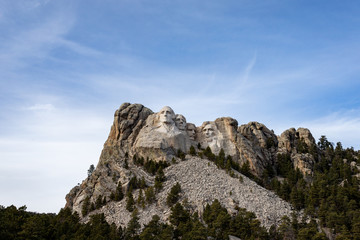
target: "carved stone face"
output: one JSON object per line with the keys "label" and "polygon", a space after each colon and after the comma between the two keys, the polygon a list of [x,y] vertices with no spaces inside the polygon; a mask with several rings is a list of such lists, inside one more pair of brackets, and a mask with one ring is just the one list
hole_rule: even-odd
{"label": "carved stone face", "polygon": [[196,126],[194,124],[190,123],[188,123],[187,126],[187,133],[190,139],[191,140],[195,140],[196,132]]}
{"label": "carved stone face", "polygon": [[204,134],[207,139],[212,138],[214,135],[215,137],[215,131],[211,124],[209,124],[205,125],[205,126],[202,131],[203,131]]}
{"label": "carved stone face", "polygon": [[184,116],[180,114],[177,114],[176,117],[175,121],[176,123],[176,127],[177,125],[178,129],[184,131],[186,128],[186,120]]}
{"label": "carved stone face", "polygon": [[170,107],[166,106],[162,108],[159,113],[159,118],[160,122],[167,124],[170,124],[174,122],[175,115],[173,110]]}

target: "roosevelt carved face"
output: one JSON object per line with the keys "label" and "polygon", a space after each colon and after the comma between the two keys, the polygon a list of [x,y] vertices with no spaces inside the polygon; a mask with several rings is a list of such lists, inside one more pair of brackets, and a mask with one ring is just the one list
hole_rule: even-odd
{"label": "roosevelt carved face", "polygon": [[173,123],[175,118],[175,114],[174,112],[170,107],[166,106],[162,108],[159,113],[159,118],[160,122],[167,124],[169,124]]}
{"label": "roosevelt carved face", "polygon": [[202,131],[207,139],[212,138],[214,135],[215,137],[215,131],[212,125],[210,124],[206,124],[208,125],[205,125]]}
{"label": "roosevelt carved face", "polygon": [[176,123],[176,127],[177,125],[178,129],[184,131],[186,128],[186,119],[183,115],[179,114],[177,114],[176,117],[175,121]]}
{"label": "roosevelt carved face", "polygon": [[196,132],[196,126],[194,124],[190,123],[188,123],[187,126],[187,133],[190,139],[191,140],[195,140]]}

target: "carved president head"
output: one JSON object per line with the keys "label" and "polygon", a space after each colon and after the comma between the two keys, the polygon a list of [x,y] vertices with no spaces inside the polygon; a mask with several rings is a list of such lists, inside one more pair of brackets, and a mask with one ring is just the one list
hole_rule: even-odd
{"label": "carved president head", "polygon": [[186,129],[186,119],[183,115],[179,114],[176,114],[175,122],[177,127],[178,127],[179,130],[185,131]]}
{"label": "carved president head", "polygon": [[195,140],[196,132],[196,127],[195,125],[191,123],[187,123],[187,133],[189,137],[190,140]]}
{"label": "carved president head", "polygon": [[175,114],[174,112],[170,107],[166,106],[162,108],[158,114],[159,114],[159,120],[161,123],[170,124],[174,123],[175,118]]}
{"label": "carved president head", "polygon": [[212,139],[215,135],[215,131],[216,127],[211,122],[207,122],[203,125],[205,126],[202,128],[203,135],[204,134],[206,139]]}

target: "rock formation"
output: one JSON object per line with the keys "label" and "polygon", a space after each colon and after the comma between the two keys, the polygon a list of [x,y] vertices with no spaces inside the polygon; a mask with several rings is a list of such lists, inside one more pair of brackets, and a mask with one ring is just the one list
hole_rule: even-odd
{"label": "rock formation", "polygon": [[[227,117],[218,118],[214,121],[207,121],[197,128],[193,123],[188,123],[183,115],[177,114],[169,107],[164,107],[157,114],[140,104],[123,103],[115,113],[114,121],[95,170],[82,184],[73,188],[66,197],[67,202],[66,206],[79,213],[85,222],[88,216],[82,216],[81,211],[86,198],[93,203],[100,197],[105,198],[107,204],[93,213],[103,212],[109,222],[114,222],[118,225],[125,226],[130,219],[130,215],[125,208],[125,200],[117,201],[110,201],[111,194],[115,192],[120,181],[125,192],[128,188],[132,178],[143,179],[147,186],[154,186],[156,178],[134,163],[134,159],[146,159],[143,161],[165,161],[172,165],[164,170],[166,180],[161,191],[157,194],[156,203],[139,210],[139,214],[141,223],[147,223],[153,214],[158,214],[164,222],[171,212],[166,204],[166,197],[172,186],[178,181],[181,185],[183,191],[181,200],[185,200],[191,210],[201,213],[205,204],[217,199],[231,212],[235,212],[235,205],[254,212],[264,226],[269,227],[273,224],[278,224],[283,215],[290,216],[292,209],[290,205],[282,200],[273,193],[261,187],[251,180],[234,170],[232,177],[223,170],[219,169],[211,162],[188,154],[191,147],[198,150],[199,145],[202,149],[209,147],[214,154],[219,154],[222,149],[226,156],[231,156],[232,160],[240,165],[248,162],[253,175],[261,176],[265,168],[275,166],[277,154],[290,154],[294,165],[305,174],[311,175],[314,158],[309,152],[316,143],[309,130],[301,128],[287,130],[278,137],[262,123],[252,122],[238,126],[237,120]],[[183,153],[186,161],[180,161],[179,153]],[[139,194],[139,190],[135,190],[133,195]]]}
{"label": "rock formation", "polygon": [[311,176],[313,172],[313,168],[315,161],[314,157],[314,153],[310,154],[311,150],[316,152],[316,145],[315,140],[309,130],[305,128],[298,128],[297,130],[294,128],[290,128],[282,133],[279,138],[279,153],[286,154],[290,154],[292,162],[293,162],[294,168],[298,168],[305,176]]}

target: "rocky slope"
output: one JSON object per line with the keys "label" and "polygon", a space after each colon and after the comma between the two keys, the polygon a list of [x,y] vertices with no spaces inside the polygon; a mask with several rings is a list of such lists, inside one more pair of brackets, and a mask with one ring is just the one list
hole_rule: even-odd
{"label": "rocky slope", "polygon": [[[140,104],[125,103],[115,112],[114,119],[109,136],[105,144],[98,164],[94,172],[78,186],[74,187],[66,197],[67,202],[66,206],[77,212],[86,220],[87,216],[82,216],[81,209],[87,197],[93,204],[99,196],[105,197],[107,203],[99,211],[104,212],[108,221],[125,226],[131,216],[125,208],[125,200],[117,202],[110,200],[111,193],[115,191],[120,180],[125,193],[127,189],[131,178],[135,176],[140,180],[143,176],[148,186],[154,186],[154,177],[133,163],[134,156],[138,158],[150,159],[156,161],[178,162],[165,169],[166,180],[163,184],[164,188],[157,195],[156,204],[148,205],[139,211],[140,221],[144,223],[148,222],[153,214],[158,214],[165,222],[171,211],[165,204],[166,196],[175,182],[180,182],[182,189],[182,200],[187,199],[188,209],[201,213],[206,203],[210,203],[217,198],[230,212],[234,212],[237,205],[255,213],[264,226],[268,227],[272,224],[277,224],[283,215],[291,215],[291,206],[282,200],[273,193],[260,187],[254,182],[236,172],[235,175],[243,178],[243,183],[237,178],[231,177],[223,170],[219,169],[207,160],[192,156],[186,154],[186,161],[181,161],[178,153],[188,153],[191,147],[204,149],[208,147],[217,155],[223,149],[226,155],[230,155],[233,161],[241,165],[248,162],[251,172],[259,177],[268,166],[272,167],[276,162],[278,154],[290,154],[295,168],[299,168],[303,173],[311,176],[314,157],[303,150],[314,149],[315,142],[309,130],[301,128],[287,130],[279,137],[261,123],[253,122],[239,126],[237,120],[227,117],[219,118],[214,121],[208,121],[197,127],[191,123],[187,123],[185,117],[180,114],[175,114],[171,107],[165,107],[156,113]],[[135,190],[135,198],[140,190]]]}
{"label": "rocky slope", "polygon": [[[290,216],[292,211],[291,205],[281,199],[273,193],[261,187],[251,180],[239,173],[235,173],[242,178],[230,177],[225,170],[218,169],[213,163],[201,158],[188,156],[185,160],[172,165],[165,169],[166,180],[162,190],[157,194],[155,203],[146,206],[144,210],[138,206],[139,212],[140,223],[144,224],[150,221],[152,216],[155,214],[159,215],[162,220],[166,221],[170,214],[170,210],[166,203],[167,196],[171,189],[177,182],[181,185],[182,191],[180,200],[192,212],[196,211],[201,215],[207,203],[210,204],[217,198],[223,206],[227,208],[230,213],[236,213],[236,207],[245,208],[249,211],[254,212],[263,225],[269,228],[272,224],[279,224],[282,216],[286,215]],[[113,222],[118,225],[125,226],[131,217],[129,213],[126,209],[126,198],[119,202],[111,202],[91,214],[104,213],[109,224]],[[137,199],[140,190],[134,191],[134,198]],[[136,166],[132,166],[131,169],[136,168]]]}

